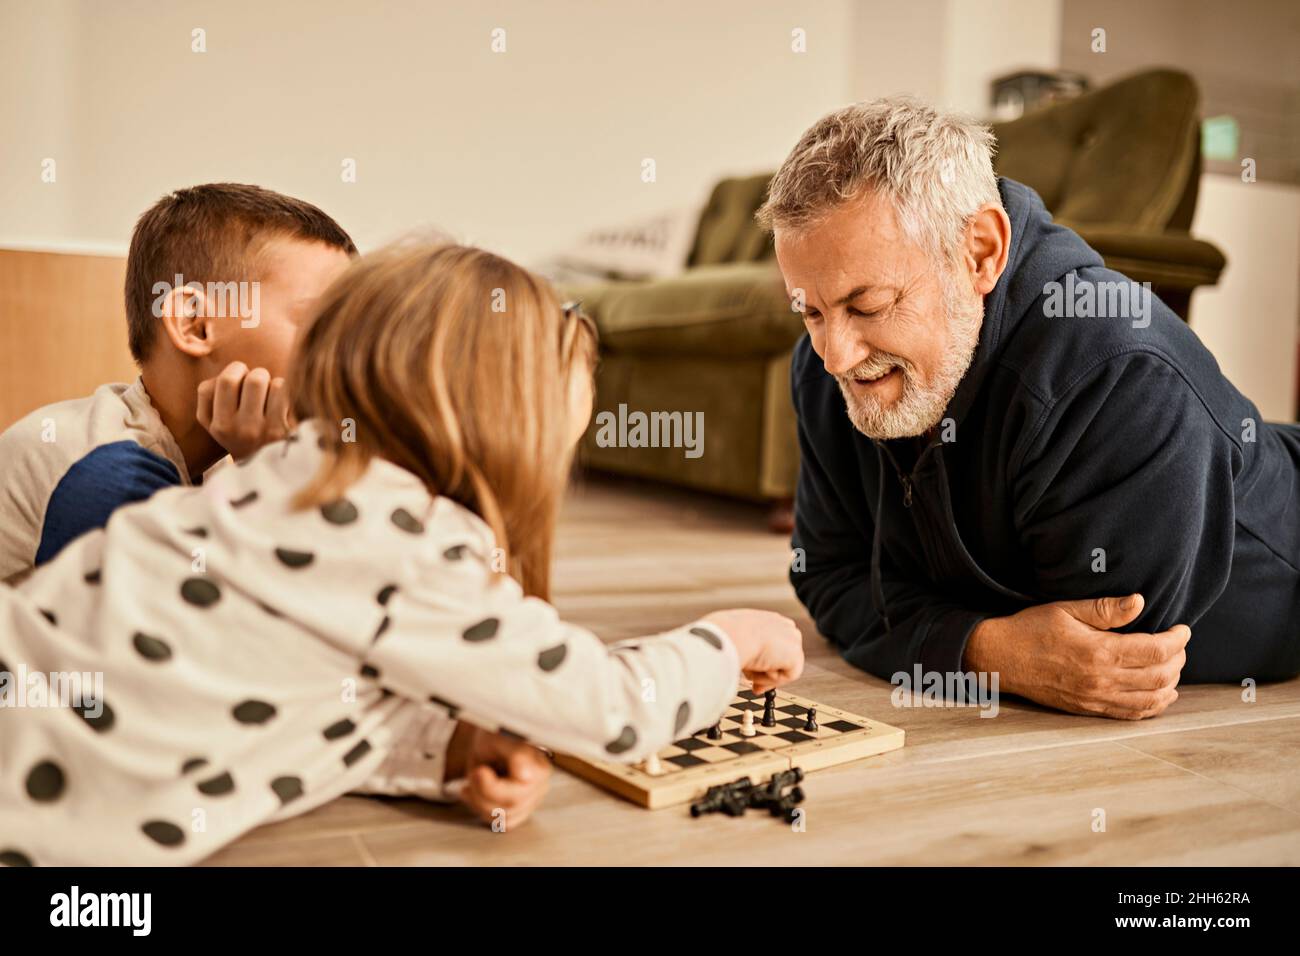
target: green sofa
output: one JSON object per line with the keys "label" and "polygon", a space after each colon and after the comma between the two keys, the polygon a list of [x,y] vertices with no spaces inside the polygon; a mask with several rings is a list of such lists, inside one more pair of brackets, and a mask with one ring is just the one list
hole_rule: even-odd
{"label": "green sofa", "polygon": [[[753,220],[771,175],[718,182],[704,210],[685,269],[675,277],[644,281],[611,281],[568,287],[565,292],[581,300],[601,332],[601,362],[597,377],[596,411],[704,412],[704,454],[692,459],[675,447],[602,447],[596,427],[588,430],[579,456],[584,466],[757,501],[784,502],[794,494],[799,455],[787,379],[792,348],[804,332],[801,321],[788,305],[768,234]],[[1185,73],[1148,71],[994,128],[999,140],[997,171],[1034,187],[1057,218],[1078,231],[1112,266],[1137,281],[1151,281],[1154,292],[1186,319],[1193,289],[1216,283],[1225,261],[1216,247],[1187,235],[1196,200],[1200,161],[1196,87]]]}

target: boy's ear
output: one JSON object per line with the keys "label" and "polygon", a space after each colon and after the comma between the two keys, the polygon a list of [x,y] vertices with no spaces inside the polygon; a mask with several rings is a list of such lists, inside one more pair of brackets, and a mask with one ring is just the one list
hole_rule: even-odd
{"label": "boy's ear", "polygon": [[207,303],[203,288],[196,286],[186,286],[173,289],[155,303],[164,332],[177,350],[190,357],[199,358],[209,355],[214,347],[215,322],[207,313]]}

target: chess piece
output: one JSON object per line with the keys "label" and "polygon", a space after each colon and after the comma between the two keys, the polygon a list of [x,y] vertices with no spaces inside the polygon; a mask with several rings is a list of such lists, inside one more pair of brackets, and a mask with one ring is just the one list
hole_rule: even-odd
{"label": "chess piece", "polygon": [[819,729],[816,720],[816,711],[815,707],[810,707],[807,711],[806,721],[803,726],[803,730],[809,732],[815,732]]}
{"label": "chess piece", "polygon": [[658,776],[663,774],[663,767],[657,753],[652,753],[643,761],[643,768],[644,772],[651,776]]}
{"label": "chess piece", "polygon": [[775,690],[770,690],[764,694],[764,710],[761,722],[762,726],[770,728],[776,726],[775,709],[775,704],[776,694]]}
{"label": "chess piece", "polygon": [[757,731],[754,726],[752,710],[745,710],[743,714],[741,727],[739,731],[740,737],[753,737],[757,735]]}
{"label": "chess piece", "polygon": [[753,788],[752,782],[745,776],[728,784],[718,785],[709,788],[702,799],[691,805],[690,814],[695,817],[710,813],[721,812],[733,817],[743,815],[745,810],[750,805],[750,793]]}
{"label": "chess piece", "polygon": [[720,722],[708,728],[707,735],[706,735],[709,740],[718,740],[722,739],[722,730],[721,730]]}

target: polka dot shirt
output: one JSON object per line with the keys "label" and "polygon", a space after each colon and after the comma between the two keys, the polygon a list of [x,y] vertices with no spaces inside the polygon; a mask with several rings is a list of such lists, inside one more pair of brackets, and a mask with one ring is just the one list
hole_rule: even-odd
{"label": "polka dot shirt", "polygon": [[428,493],[416,476],[386,461],[375,461],[343,497],[320,508],[294,509],[291,499],[321,465],[321,431],[312,421],[239,466],[219,469],[201,488],[173,488],[115,512],[105,529],[83,535],[16,589],[0,591],[0,865],[160,864],[196,862],[261,823],[299,814],[351,790],[444,799],[445,750],[458,719],[580,757],[634,761],[719,718],[738,686],[735,648],[719,628],[699,621],[668,633],[608,646],[493,569],[495,541],[488,527],[465,507]]}

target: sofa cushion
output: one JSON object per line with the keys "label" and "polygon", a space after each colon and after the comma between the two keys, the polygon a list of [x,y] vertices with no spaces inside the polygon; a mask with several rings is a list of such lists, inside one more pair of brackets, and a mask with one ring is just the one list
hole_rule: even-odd
{"label": "sofa cushion", "polygon": [[672,278],[638,282],[622,282],[566,287],[565,295],[581,300],[584,308],[598,326],[603,351],[667,354],[772,356],[791,348],[805,330],[799,315],[792,310],[774,260],[755,263],[734,263],[694,268]]}
{"label": "sofa cushion", "polygon": [[771,172],[748,177],[723,179],[716,185],[701,215],[692,250],[687,261],[688,266],[710,265],[728,262],[750,262],[772,257],[771,236],[755,222],[754,213],[764,200]]}

